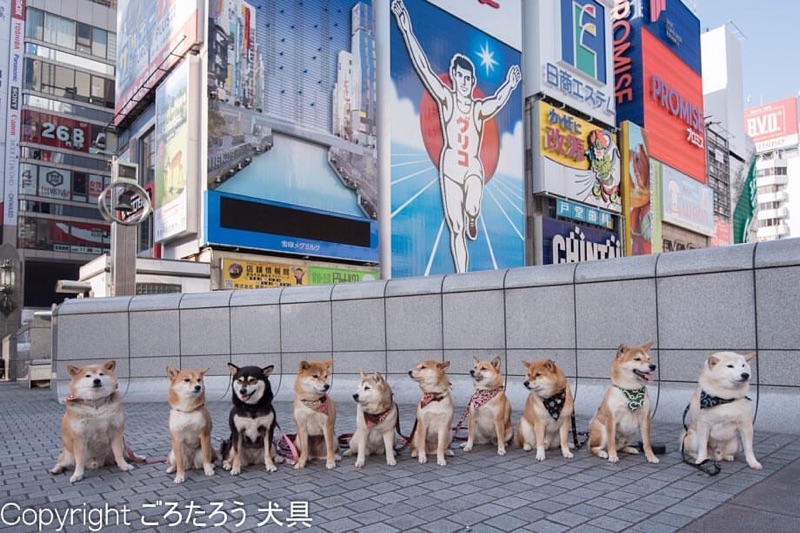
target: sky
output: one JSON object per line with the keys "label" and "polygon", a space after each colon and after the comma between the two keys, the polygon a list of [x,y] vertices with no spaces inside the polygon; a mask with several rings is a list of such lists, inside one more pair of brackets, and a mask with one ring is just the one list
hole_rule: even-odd
{"label": "sky", "polygon": [[772,0],[759,2],[754,0],[682,0],[700,20],[701,32],[719,27],[731,20],[744,36],[742,43],[743,83],[745,107],[752,107],[789,97],[800,95],[800,61],[797,48],[797,34],[800,29],[800,3],[796,0]]}

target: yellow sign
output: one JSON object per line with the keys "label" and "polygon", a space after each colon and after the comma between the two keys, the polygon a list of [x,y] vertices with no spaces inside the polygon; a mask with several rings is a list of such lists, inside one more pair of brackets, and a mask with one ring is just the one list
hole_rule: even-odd
{"label": "yellow sign", "polygon": [[[603,131],[603,128],[599,127],[577,117],[563,110],[543,102],[539,102],[540,126],[540,147],[542,156],[574,169],[584,170],[590,168],[589,153],[588,155],[590,134],[596,131]],[[611,139],[616,145],[616,135],[611,135]]]}
{"label": "yellow sign", "polygon": [[232,259],[223,259],[222,288],[227,289],[251,289],[303,285],[308,285],[307,268],[300,265],[292,265]]}

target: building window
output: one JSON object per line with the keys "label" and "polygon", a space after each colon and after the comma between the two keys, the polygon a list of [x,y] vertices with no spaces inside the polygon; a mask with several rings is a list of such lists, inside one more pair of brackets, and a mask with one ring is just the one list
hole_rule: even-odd
{"label": "building window", "polygon": [[52,43],[62,47],[75,50],[76,46],[76,25],[74,21],[49,13],[45,13],[44,28],[44,41]]}
{"label": "building window", "polygon": [[107,56],[107,37],[108,33],[104,30],[97,28],[93,28],[92,43],[92,49],[91,53],[96,56],[104,58],[108,57]]}
{"label": "building window", "polygon": [[44,13],[38,9],[28,8],[26,14],[25,32],[26,38],[35,39],[41,41],[43,40],[44,26]]}
{"label": "building window", "polygon": [[142,185],[147,185],[153,182],[155,178],[155,171],[156,151],[154,130],[151,130],[141,137],[142,169],[141,177]]}
{"label": "building window", "polygon": [[77,25],[77,43],[76,50],[83,53],[88,54],[92,54],[92,27],[88,25],[79,22]]}

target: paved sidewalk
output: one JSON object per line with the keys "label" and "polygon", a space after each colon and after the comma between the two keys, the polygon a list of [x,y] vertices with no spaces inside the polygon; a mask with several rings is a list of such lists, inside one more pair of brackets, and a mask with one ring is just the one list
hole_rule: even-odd
{"label": "paved sidewalk", "polygon": [[[352,457],[345,458],[333,472],[316,461],[300,472],[282,464],[272,475],[252,465],[235,477],[218,467],[216,476],[207,478],[197,471],[188,472],[186,483],[176,486],[161,464],[138,465],[130,474],[111,468],[88,472],[84,481],[71,485],[68,475],[49,475],[61,447],[59,425],[64,409],[47,389],[28,390],[12,383],[0,383],[0,530],[37,531],[36,520],[52,521],[41,528],[46,531],[59,531],[58,519],[68,518],[62,531],[113,531],[146,530],[193,531],[227,521],[216,530],[243,531],[306,530],[302,518],[311,518],[311,531],[427,531],[439,533],[450,531],[674,531],[686,526],[687,531],[798,531],[800,504],[795,484],[800,470],[800,436],[756,433],[755,450],[764,470],[750,470],[742,460],[724,464],[721,474],[711,478],[682,463],[677,447],[680,424],[655,424],[653,440],[666,443],[668,452],[658,465],[647,464],[643,456],[625,456],[615,465],[591,456],[584,447],[569,461],[556,452],[549,452],[547,461],[536,463],[533,455],[514,447],[502,458],[489,446],[479,446],[468,454],[458,448],[446,467],[419,464],[404,450],[395,467],[387,467],[381,457],[368,457],[365,469],[355,470]],[[126,403],[126,442],[138,454],[161,460],[168,452],[166,377],[164,403]],[[226,436],[229,401],[208,403],[214,422],[214,445]],[[354,431],[355,405],[338,402],[337,434]],[[278,420],[286,432],[294,432],[290,403],[277,404]],[[400,406],[403,432],[411,430],[413,406]],[[589,419],[579,418],[578,430],[585,430]],[[178,520],[189,521],[169,529],[165,528]]]}

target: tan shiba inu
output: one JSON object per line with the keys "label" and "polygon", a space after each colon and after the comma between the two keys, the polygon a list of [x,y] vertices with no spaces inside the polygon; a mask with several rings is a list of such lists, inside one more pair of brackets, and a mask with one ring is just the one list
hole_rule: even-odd
{"label": "tan shiba inu", "polygon": [[474,358],[474,367],[470,372],[475,389],[468,405],[468,441],[461,445],[465,452],[471,451],[474,444],[496,444],[498,455],[506,455],[506,446],[513,438],[513,426],[511,422],[511,404],[504,391],[504,379],[500,371],[501,359],[498,355],[490,361]]}
{"label": "tan shiba inu", "polygon": [[130,471],[133,467],[125,460],[123,438],[125,419],[120,394],[117,390],[118,382],[115,372],[116,361],[111,360],[103,364],[87,365],[79,368],[72,365],[67,366],[71,377],[70,395],[66,400],[66,411],[62,419],[61,429],[63,444],[63,448],[51,473],[58,474],[67,469],[74,468],[74,472],[69,481],[74,483],[83,479],[86,468],[94,469],[114,463],[123,471]]}
{"label": "tan shiba inu", "polygon": [[328,383],[329,370],[333,363],[333,359],[321,362],[301,361],[294,385],[295,398],[293,410],[297,433],[296,444],[299,456],[294,468],[304,468],[309,459],[326,459],[326,469],[334,469],[339,458],[338,453],[338,443],[334,431],[336,416],[334,402],[327,394],[330,387]]}
{"label": "tan shiba inu", "polygon": [[450,366],[449,361],[440,362],[435,360],[425,360],[416,365],[414,369],[409,372],[409,376],[418,382],[423,396],[417,406],[415,426],[412,432],[410,447],[412,457],[418,457],[419,463],[427,463],[427,453],[436,453],[438,466],[446,466],[445,455],[450,456],[455,455],[450,448],[452,441],[451,425],[454,415],[454,407],[450,391],[451,384],[445,372]]}
{"label": "tan shiba inu", "polygon": [[205,390],[203,379],[209,369],[197,370],[179,370],[169,365],[166,370],[170,381],[168,400],[171,408],[169,418],[169,429],[171,440],[171,450],[168,457],[167,474],[176,473],[174,480],[176,484],[185,482],[185,470],[202,467],[206,476],[213,476],[216,453],[211,443],[212,419],[205,405]]}
{"label": "tan shiba inu", "polygon": [[642,346],[629,347],[620,344],[611,368],[611,386],[607,389],[602,402],[590,424],[589,431],[589,448],[591,453],[614,463],[618,462],[618,450],[634,455],[640,452],[630,444],[636,435],[637,431],[641,431],[641,439],[647,460],[652,463],[659,462],[652,449],[650,437],[650,403],[646,384],[654,379],[654,372],[656,365],[652,363],[649,353],[652,343],[648,343]]}
{"label": "tan shiba inu", "polygon": [[517,442],[526,452],[536,447],[536,461],[543,461],[546,456],[545,451],[560,446],[563,457],[568,459],[573,457],[568,437],[570,420],[574,411],[574,403],[568,380],[558,365],[553,360],[541,360],[533,363],[523,362],[526,369],[525,387],[530,391],[523,415],[518,425]]}
{"label": "tan shiba inu", "polygon": [[350,441],[350,447],[343,455],[348,456],[357,454],[355,468],[362,468],[365,463],[365,457],[372,454],[385,453],[387,465],[392,466],[396,465],[394,446],[394,433],[398,416],[398,407],[394,401],[391,387],[384,377],[378,372],[371,375],[365,375],[362,370],[360,384],[353,398],[357,404],[356,419],[356,430]]}
{"label": "tan shiba inu", "polygon": [[[756,460],[753,449],[753,412],[751,402],[747,395],[751,373],[749,362],[755,357],[755,353],[743,355],[732,352],[718,352],[708,357],[702,369],[698,382],[698,387],[691,400],[689,411],[691,422],[688,429],[681,437],[686,455],[696,457],[696,463],[700,464],[711,456],[715,460],[733,461],[735,454],[743,450],[748,466],[754,469],[761,469],[762,465]],[[737,434],[741,435],[741,446]]]}

